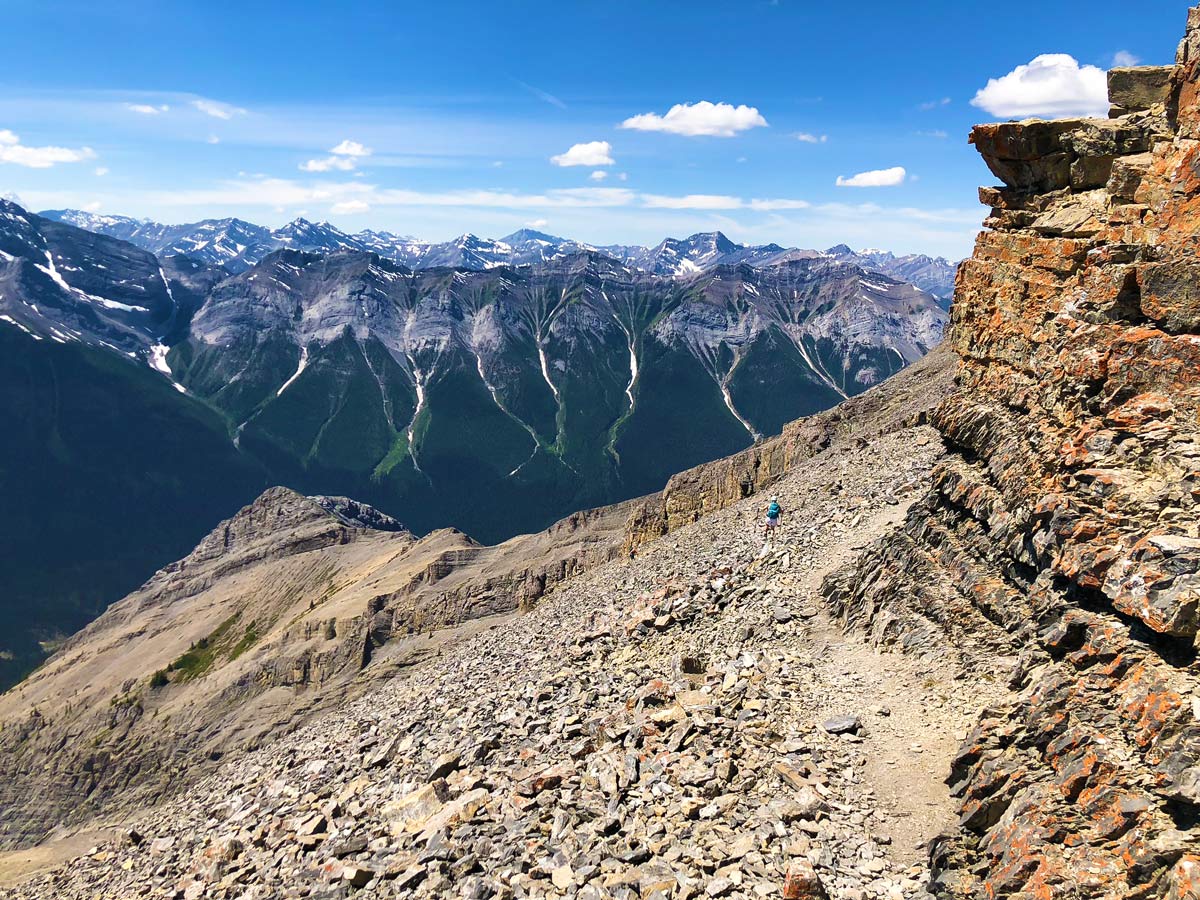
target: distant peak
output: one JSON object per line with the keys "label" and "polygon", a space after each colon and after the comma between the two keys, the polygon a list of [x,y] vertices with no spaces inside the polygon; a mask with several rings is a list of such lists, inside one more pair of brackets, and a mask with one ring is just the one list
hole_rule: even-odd
{"label": "distant peak", "polygon": [[518,244],[533,241],[543,241],[554,244],[571,243],[566,239],[533,229],[523,228],[499,239],[503,242],[510,244]]}

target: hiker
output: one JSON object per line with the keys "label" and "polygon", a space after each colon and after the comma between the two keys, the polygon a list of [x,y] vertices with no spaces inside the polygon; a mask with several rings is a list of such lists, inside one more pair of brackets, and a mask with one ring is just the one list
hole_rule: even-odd
{"label": "hiker", "polygon": [[767,510],[764,525],[764,529],[765,535],[769,538],[780,524],[782,516],[782,509],[778,501],[778,497],[772,494]]}

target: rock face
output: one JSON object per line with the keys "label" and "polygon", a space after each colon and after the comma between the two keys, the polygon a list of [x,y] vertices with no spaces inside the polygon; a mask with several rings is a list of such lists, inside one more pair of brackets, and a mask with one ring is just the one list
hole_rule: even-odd
{"label": "rock face", "polygon": [[1200,9],[1192,9],[1174,68],[1113,71],[1110,80],[1115,119],[1009,123],[976,127],[970,138],[1004,186],[980,190],[983,202],[993,208],[973,255],[960,269],[948,342],[959,357],[958,388],[932,416],[952,452],[934,467],[932,491],[909,512],[906,525],[825,583],[825,593],[848,625],[867,632],[878,643],[927,652],[947,639],[977,661],[1014,658],[1013,701],[988,708],[958,754],[951,775],[962,818],[933,848],[937,893],[958,897],[1196,897],[1199,857],[1195,832],[1200,754],[1195,657],[1200,599],[1200,427],[1200,308],[1197,297],[1200,214]]}

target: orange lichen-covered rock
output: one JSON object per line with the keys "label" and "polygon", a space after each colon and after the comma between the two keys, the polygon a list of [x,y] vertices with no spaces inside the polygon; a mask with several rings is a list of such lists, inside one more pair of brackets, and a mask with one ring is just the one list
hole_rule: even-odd
{"label": "orange lichen-covered rock", "polygon": [[1200,641],[1200,11],[1192,9],[1174,67],[1115,70],[1109,79],[1114,118],[1015,122],[977,126],[970,139],[1003,186],[980,189],[980,200],[993,208],[971,258],[959,270],[947,341],[959,358],[958,389],[932,415],[952,453],[937,464],[928,497],[913,506],[903,527],[827,580],[823,590],[845,623],[883,642],[930,653],[935,643],[973,646],[982,672],[1000,658],[1014,659],[1012,704],[987,710],[961,749],[949,778],[960,801],[960,822],[933,847],[934,893],[961,898],[1179,898],[1200,896],[1200,681],[1195,649]]}

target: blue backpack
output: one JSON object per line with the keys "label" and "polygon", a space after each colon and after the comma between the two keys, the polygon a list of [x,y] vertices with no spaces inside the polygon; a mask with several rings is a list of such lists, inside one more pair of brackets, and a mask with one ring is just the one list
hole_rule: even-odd
{"label": "blue backpack", "polygon": [[776,501],[772,501],[769,506],[767,512],[767,517],[773,519],[778,518],[781,512],[781,507]]}

